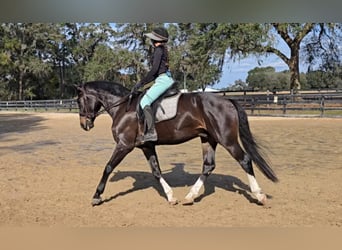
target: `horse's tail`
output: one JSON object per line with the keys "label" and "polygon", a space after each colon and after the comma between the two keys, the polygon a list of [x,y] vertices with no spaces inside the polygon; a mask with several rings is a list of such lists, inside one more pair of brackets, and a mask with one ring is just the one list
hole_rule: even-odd
{"label": "horse's tail", "polygon": [[269,179],[274,182],[275,182],[279,181],[276,175],[270,166],[267,162],[263,157],[259,151],[259,147],[256,142],[250,130],[249,124],[246,112],[245,111],[242,107],[237,101],[230,99],[230,100],[235,107],[238,113],[239,123],[239,133],[240,139],[247,153],[251,159],[257,166],[262,173]]}

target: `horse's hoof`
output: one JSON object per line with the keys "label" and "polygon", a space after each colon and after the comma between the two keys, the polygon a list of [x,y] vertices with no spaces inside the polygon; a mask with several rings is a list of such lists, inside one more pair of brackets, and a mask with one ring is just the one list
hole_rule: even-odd
{"label": "horse's hoof", "polygon": [[187,206],[193,205],[194,203],[194,199],[188,199],[186,198],[182,203],[182,205]]}
{"label": "horse's hoof", "polygon": [[268,205],[267,199],[267,195],[265,194],[260,194],[258,195],[257,196],[258,202],[265,207],[269,206]]}
{"label": "horse's hoof", "polygon": [[178,204],[178,200],[176,198],[172,198],[169,202],[170,205],[177,205]]}
{"label": "horse's hoof", "polygon": [[102,204],[102,199],[100,198],[93,198],[92,202],[92,206],[96,206]]}

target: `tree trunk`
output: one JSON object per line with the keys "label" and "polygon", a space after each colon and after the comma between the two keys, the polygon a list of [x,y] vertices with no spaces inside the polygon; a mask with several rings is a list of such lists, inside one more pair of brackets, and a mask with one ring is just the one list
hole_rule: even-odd
{"label": "tree trunk", "polygon": [[290,71],[291,76],[290,77],[290,89],[297,92],[301,87],[300,83],[299,62],[299,56],[300,44],[304,37],[314,28],[315,24],[313,23],[306,23],[301,29],[295,36],[296,37],[291,37],[291,32],[288,31],[288,28],[292,26],[295,28],[298,28],[298,24],[286,24],[274,23],[273,26],[277,31],[278,33],[286,43],[289,47],[291,51],[291,55],[289,59],[286,56],[276,49],[272,48],[269,48],[268,52],[272,52],[276,54],[281,58],[288,64]]}
{"label": "tree trunk", "polygon": [[18,92],[18,100],[23,100],[23,76],[24,74],[21,70],[19,73],[19,78],[18,85],[19,83],[18,89],[19,87]]}
{"label": "tree trunk", "polygon": [[291,56],[289,61],[290,77],[290,89],[296,92],[298,90],[301,88],[300,80],[299,65],[299,44],[295,44],[294,46],[291,46]]}
{"label": "tree trunk", "polygon": [[59,77],[60,75],[59,90],[60,92],[59,97],[62,98],[64,97],[64,85],[65,87],[64,72],[65,68],[64,63],[64,58],[61,63],[60,61],[59,64]]}

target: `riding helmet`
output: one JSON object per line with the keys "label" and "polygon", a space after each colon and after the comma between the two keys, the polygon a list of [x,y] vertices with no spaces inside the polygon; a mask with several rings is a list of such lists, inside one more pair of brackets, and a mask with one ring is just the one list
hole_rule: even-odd
{"label": "riding helmet", "polygon": [[166,29],[162,27],[158,27],[154,29],[153,30],[151,33],[147,33],[144,35],[155,41],[162,42],[167,42],[169,37],[169,35]]}

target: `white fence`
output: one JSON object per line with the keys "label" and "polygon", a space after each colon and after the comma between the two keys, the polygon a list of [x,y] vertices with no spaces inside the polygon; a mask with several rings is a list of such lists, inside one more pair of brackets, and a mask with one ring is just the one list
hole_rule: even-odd
{"label": "white fence", "polygon": [[[290,94],[256,93],[258,92],[240,94],[225,92],[216,93],[222,95],[223,93],[225,97],[237,100],[252,115],[281,115],[285,116],[291,114],[310,114],[320,116],[342,116],[342,91],[335,91],[337,92],[315,93]],[[0,111],[45,111],[78,112],[78,105],[76,99],[66,99],[64,100],[37,100],[27,101],[0,101]]]}
{"label": "white fence", "polygon": [[19,110],[32,111],[49,111],[47,110],[54,111],[62,111],[60,110],[68,111],[72,111],[78,109],[77,101],[74,99],[68,99],[64,100],[39,100],[27,101],[29,100],[21,101],[0,101],[0,111],[6,110],[7,111],[15,111]]}

